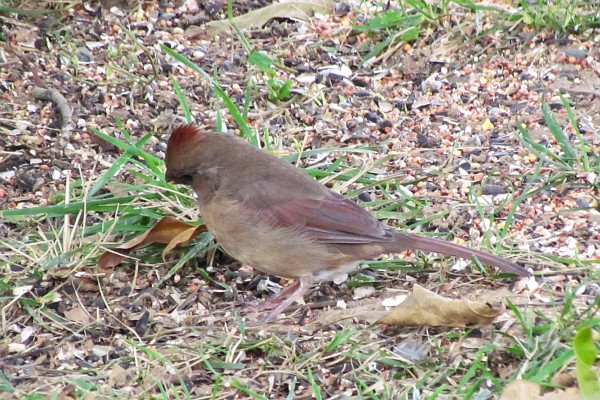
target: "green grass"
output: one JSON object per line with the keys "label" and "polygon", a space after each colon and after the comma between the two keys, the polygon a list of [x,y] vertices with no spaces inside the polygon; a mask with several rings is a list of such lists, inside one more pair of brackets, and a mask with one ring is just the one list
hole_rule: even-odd
{"label": "green grass", "polygon": [[[488,345],[477,352],[473,363],[457,365],[454,371],[448,371],[443,363],[435,367],[428,378],[400,387],[394,381],[382,380],[375,371],[369,371],[370,365],[377,369],[389,370],[391,374],[399,374],[400,382],[411,382],[410,375],[406,376],[405,370],[422,371],[430,370],[431,366],[421,366],[396,360],[393,355],[376,347],[364,346],[371,341],[370,335],[381,335],[372,329],[357,334],[353,327],[338,330],[333,337],[322,344],[318,342],[310,344],[308,349],[301,350],[286,342],[246,344],[256,333],[247,333],[250,337],[234,334],[228,343],[239,343],[241,348],[252,349],[253,357],[245,356],[244,368],[254,368],[253,363],[272,354],[283,357],[289,370],[285,374],[318,392],[325,381],[322,371],[327,362],[346,363],[353,366],[352,372],[346,372],[347,378],[356,382],[356,392],[370,398],[406,398],[417,389],[428,390],[433,375],[445,374],[463,376],[456,387],[441,386],[437,395],[450,395],[456,398],[471,398],[481,383],[490,378],[485,360],[498,346]],[[99,243],[105,243],[108,232],[134,235],[150,226],[154,218],[167,210],[159,206],[174,203],[180,208],[179,195],[169,191],[168,195],[153,193],[154,197],[140,196],[145,200],[143,210],[130,204],[119,206],[116,199],[104,198],[106,208],[95,208],[93,201],[71,203],[70,208],[52,206],[48,209],[53,217],[47,217],[51,221],[60,221],[59,214],[78,217],[94,210],[105,213],[107,219],[88,226],[72,226],[75,237],[84,240],[93,231],[101,233]],[[10,289],[21,280],[27,280],[61,265],[80,269],[90,265],[93,258],[86,260],[82,255],[97,254],[100,248],[85,246],[64,254],[61,245],[65,231],[58,227],[52,231],[44,233],[36,242],[35,236],[30,236],[27,243],[21,243],[20,248],[27,252],[27,256],[15,256],[9,262],[28,266],[17,280],[2,280],[6,289],[2,297],[11,299]],[[515,342],[525,348],[515,358],[524,362],[529,359],[530,368],[523,372],[528,377],[541,381],[548,381],[556,371],[573,358],[565,343],[569,340],[570,324],[557,324],[548,316],[545,324],[555,323],[556,329],[544,328],[537,332],[534,326],[523,324],[527,334],[526,343]],[[175,361],[185,341],[175,342],[174,347],[158,343],[161,353],[151,352],[145,339],[136,339],[128,353],[135,353],[134,347],[146,355],[135,364],[144,366],[137,378],[143,382],[156,382],[148,390],[156,387],[158,398],[190,398],[183,381],[186,374],[185,364],[174,364],[175,380],[149,372],[153,365],[160,369]],[[38,298],[25,296],[14,300],[47,332],[52,332],[58,336],[77,331],[66,326],[64,320],[48,307],[56,297],[56,291]],[[231,365],[222,372],[211,372],[206,377],[214,383],[215,396],[223,390],[237,390],[252,398],[262,398],[263,386],[250,381],[245,383],[229,376],[232,370]],[[202,340],[212,346],[218,362],[225,363],[236,358],[236,353],[221,336]],[[79,397],[88,392],[108,393],[99,384],[78,378],[72,378],[68,381],[74,385]],[[446,334],[442,332],[429,340],[439,345],[437,357],[443,357],[447,347],[440,342],[456,342],[459,338],[445,338]],[[10,211],[10,216],[23,218],[32,214],[42,223],[43,212],[32,210],[18,212]],[[158,264],[160,250],[144,254],[144,265]],[[206,350],[198,347],[188,355],[193,358],[206,354]],[[189,251],[178,263],[179,268],[197,252]],[[298,361],[308,367],[303,371],[294,369]],[[501,384],[494,379],[494,391],[501,389]],[[193,207],[186,196],[181,199],[188,207]],[[120,363],[138,369],[124,358]],[[106,376],[107,371],[95,371],[98,377]],[[140,168],[139,163],[134,163],[127,168]],[[574,311],[568,311],[569,318],[575,318]],[[56,255],[47,258],[48,250]],[[380,389],[376,392],[370,388],[374,385]],[[336,352],[336,356],[325,356],[331,352]],[[117,216],[117,220],[110,220],[111,215]],[[158,203],[164,196],[169,199]],[[166,275],[172,276],[177,270]],[[45,264],[37,264],[44,259]],[[357,347],[355,343],[364,343]]]}
{"label": "green grass", "polygon": [[[584,33],[600,27],[600,9],[595,1],[569,0],[556,0],[552,1],[538,0],[534,1],[520,0],[498,4],[476,2],[471,0],[443,0],[435,2],[420,0],[402,0],[388,8],[385,2],[379,3],[374,12],[367,11],[365,21],[357,21],[353,27],[354,32],[367,34],[368,38],[359,49],[366,63],[397,52],[405,44],[416,44],[420,41],[435,40],[432,31],[449,30],[466,42],[472,42],[492,32],[504,31],[508,34],[518,28],[527,28],[537,32],[548,30],[564,37],[570,33]],[[488,20],[489,26],[473,35],[464,33],[458,21],[458,29],[451,29],[457,15],[472,14],[484,21]]]}
{"label": "green grass", "polygon": [[[560,99],[567,112],[568,120],[567,128],[564,130],[550,110],[546,100],[542,100],[542,106],[543,114],[545,123],[558,146],[556,150],[549,149],[535,141],[521,123],[517,119],[518,137],[521,143],[533,154],[546,164],[550,164],[555,167],[561,173],[573,174],[590,173],[600,174],[600,156],[591,152],[589,146],[580,131],[572,109],[567,100],[561,94]],[[598,187],[598,183],[590,182],[592,186]],[[574,136],[572,140],[568,135]]]}

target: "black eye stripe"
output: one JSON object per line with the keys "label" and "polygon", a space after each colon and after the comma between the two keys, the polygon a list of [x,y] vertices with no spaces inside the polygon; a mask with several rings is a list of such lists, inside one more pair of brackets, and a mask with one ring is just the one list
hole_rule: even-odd
{"label": "black eye stripe", "polygon": [[193,181],[193,176],[190,174],[181,174],[177,179],[178,182],[182,184],[189,185],[191,185]]}

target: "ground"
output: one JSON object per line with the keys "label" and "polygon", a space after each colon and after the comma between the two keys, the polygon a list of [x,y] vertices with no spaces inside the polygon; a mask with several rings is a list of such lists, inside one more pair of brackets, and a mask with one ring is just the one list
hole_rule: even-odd
{"label": "ground", "polygon": [[[450,2],[432,18],[419,21],[414,37],[401,40],[402,27],[392,21],[405,4],[350,1],[337,4],[334,11],[295,20],[277,18],[244,31],[244,37],[215,31],[206,22],[225,19],[228,6],[219,2],[105,2],[101,4],[76,3],[43,17],[1,12],[0,73],[0,167],[2,328],[0,398],[243,398],[479,398],[498,398],[506,385],[520,378],[550,386],[574,387],[573,337],[581,325],[597,327],[598,271],[600,256],[599,170],[600,140],[600,33],[596,27],[575,32],[506,16],[507,2],[490,2],[490,9],[474,11]],[[163,256],[160,244],[134,251],[117,267],[103,268],[96,262],[102,253],[143,233],[165,215],[193,223],[199,219],[190,190],[164,182],[162,161],[169,133],[186,119],[186,106],[196,123],[241,135],[296,164],[337,191],[357,201],[389,225],[418,234],[431,235],[489,251],[527,267],[535,277],[516,279],[446,257],[409,252],[376,260],[345,282],[321,284],[275,324],[249,326],[256,316],[238,312],[245,302],[264,297],[287,281],[235,263],[204,234]],[[417,283],[445,297],[501,302],[507,307],[491,325],[469,329],[440,327],[391,327],[364,323],[352,310],[382,308],[382,300],[409,293]],[[171,56],[161,44],[186,57],[213,77],[225,94],[219,95],[207,78]],[[243,15],[268,3],[245,1],[234,4],[233,15]],[[248,56],[251,50],[260,51],[276,64],[267,66]],[[242,126],[227,104],[228,100],[242,112]],[[288,78],[292,85],[289,97],[281,87]]]}

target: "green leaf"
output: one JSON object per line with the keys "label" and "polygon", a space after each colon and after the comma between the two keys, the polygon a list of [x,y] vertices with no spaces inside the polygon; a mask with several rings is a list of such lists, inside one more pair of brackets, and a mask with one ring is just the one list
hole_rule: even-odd
{"label": "green leaf", "polygon": [[60,10],[52,10],[30,9],[26,9],[15,7],[0,6],[0,13],[13,14],[28,16],[36,16],[45,15],[53,13],[57,14]]}
{"label": "green leaf", "polygon": [[273,101],[276,100],[284,100],[282,101],[288,100],[291,96],[291,91],[292,81],[289,79],[284,82],[280,80],[268,80],[269,92],[269,100]]}
{"label": "green leaf", "polygon": [[597,348],[593,338],[594,331],[590,328],[583,328],[578,332],[573,341],[573,347],[576,357],[576,374],[579,386],[583,399],[588,400],[595,400],[600,399],[600,383],[597,376],[592,369],[597,357]]}
{"label": "green leaf", "polygon": [[142,197],[147,200],[153,200],[161,197],[157,194],[146,194],[137,196],[136,195],[113,198],[108,198],[93,200],[73,202],[68,204],[61,204],[49,206],[34,207],[30,208],[4,210],[0,211],[0,217],[5,218],[16,218],[17,221],[20,217],[28,215],[38,215],[42,214],[46,216],[58,216],[76,213],[84,209],[88,211],[107,212],[114,212],[117,205],[121,212],[132,212],[142,214],[147,213],[136,207],[127,205]]}
{"label": "green leaf", "polygon": [[356,332],[355,330],[342,330],[336,335],[330,343],[326,346],[324,350],[325,352],[329,352],[333,351],[340,346],[348,342],[349,340]]}
{"label": "green leaf", "polygon": [[406,32],[401,35],[400,36],[400,40],[407,42],[409,42],[415,40],[419,37],[419,33],[420,31],[419,29],[415,27],[411,27]]}
{"label": "green leaf", "polygon": [[287,79],[284,83],[280,90],[280,97],[279,95],[280,100],[287,100],[291,98],[292,79]]}
{"label": "green leaf", "polygon": [[263,53],[255,51],[252,51],[248,57],[248,61],[251,65],[255,65],[262,71],[267,73],[271,73],[274,71],[270,68],[276,64],[270,57]]}
{"label": "green leaf", "polygon": [[313,397],[318,400],[322,400],[322,396],[319,384],[316,381],[313,374],[311,369],[309,367],[308,372],[308,380],[313,390]]}
{"label": "green leaf", "polygon": [[349,280],[346,283],[349,288],[354,288],[368,286],[373,286],[375,282],[375,278],[373,276],[360,273],[354,276]]}
{"label": "green leaf", "polygon": [[549,362],[537,362],[540,368],[532,368],[535,372],[535,374],[530,376],[526,376],[527,380],[538,382],[544,381],[550,379],[569,362],[572,358],[574,354],[571,350],[568,350],[563,352],[551,361]]}
{"label": "green leaf", "polygon": [[353,27],[354,30],[361,31],[374,31],[392,28],[398,28],[419,27],[423,20],[422,15],[408,15],[396,10],[391,9],[375,17],[365,24]]}
{"label": "green leaf", "polygon": [[12,392],[16,389],[15,388],[11,383],[4,373],[5,372],[0,371],[0,392]]}

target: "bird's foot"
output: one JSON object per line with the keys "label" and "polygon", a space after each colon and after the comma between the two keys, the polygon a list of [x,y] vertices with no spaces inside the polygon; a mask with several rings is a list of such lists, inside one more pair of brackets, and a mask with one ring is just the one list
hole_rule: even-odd
{"label": "bird's foot", "polygon": [[308,277],[301,277],[293,283],[274,295],[261,302],[247,305],[243,309],[244,312],[257,312],[272,311],[262,318],[262,322],[272,322],[290,305],[297,299],[301,297],[312,283],[312,276]]}
{"label": "bird's foot", "polygon": [[277,293],[271,296],[264,300],[255,302],[244,306],[243,311],[248,313],[255,312],[262,312],[275,309],[287,298],[289,298],[292,294],[298,290],[301,284],[299,280],[295,280],[292,284],[286,287]]}

